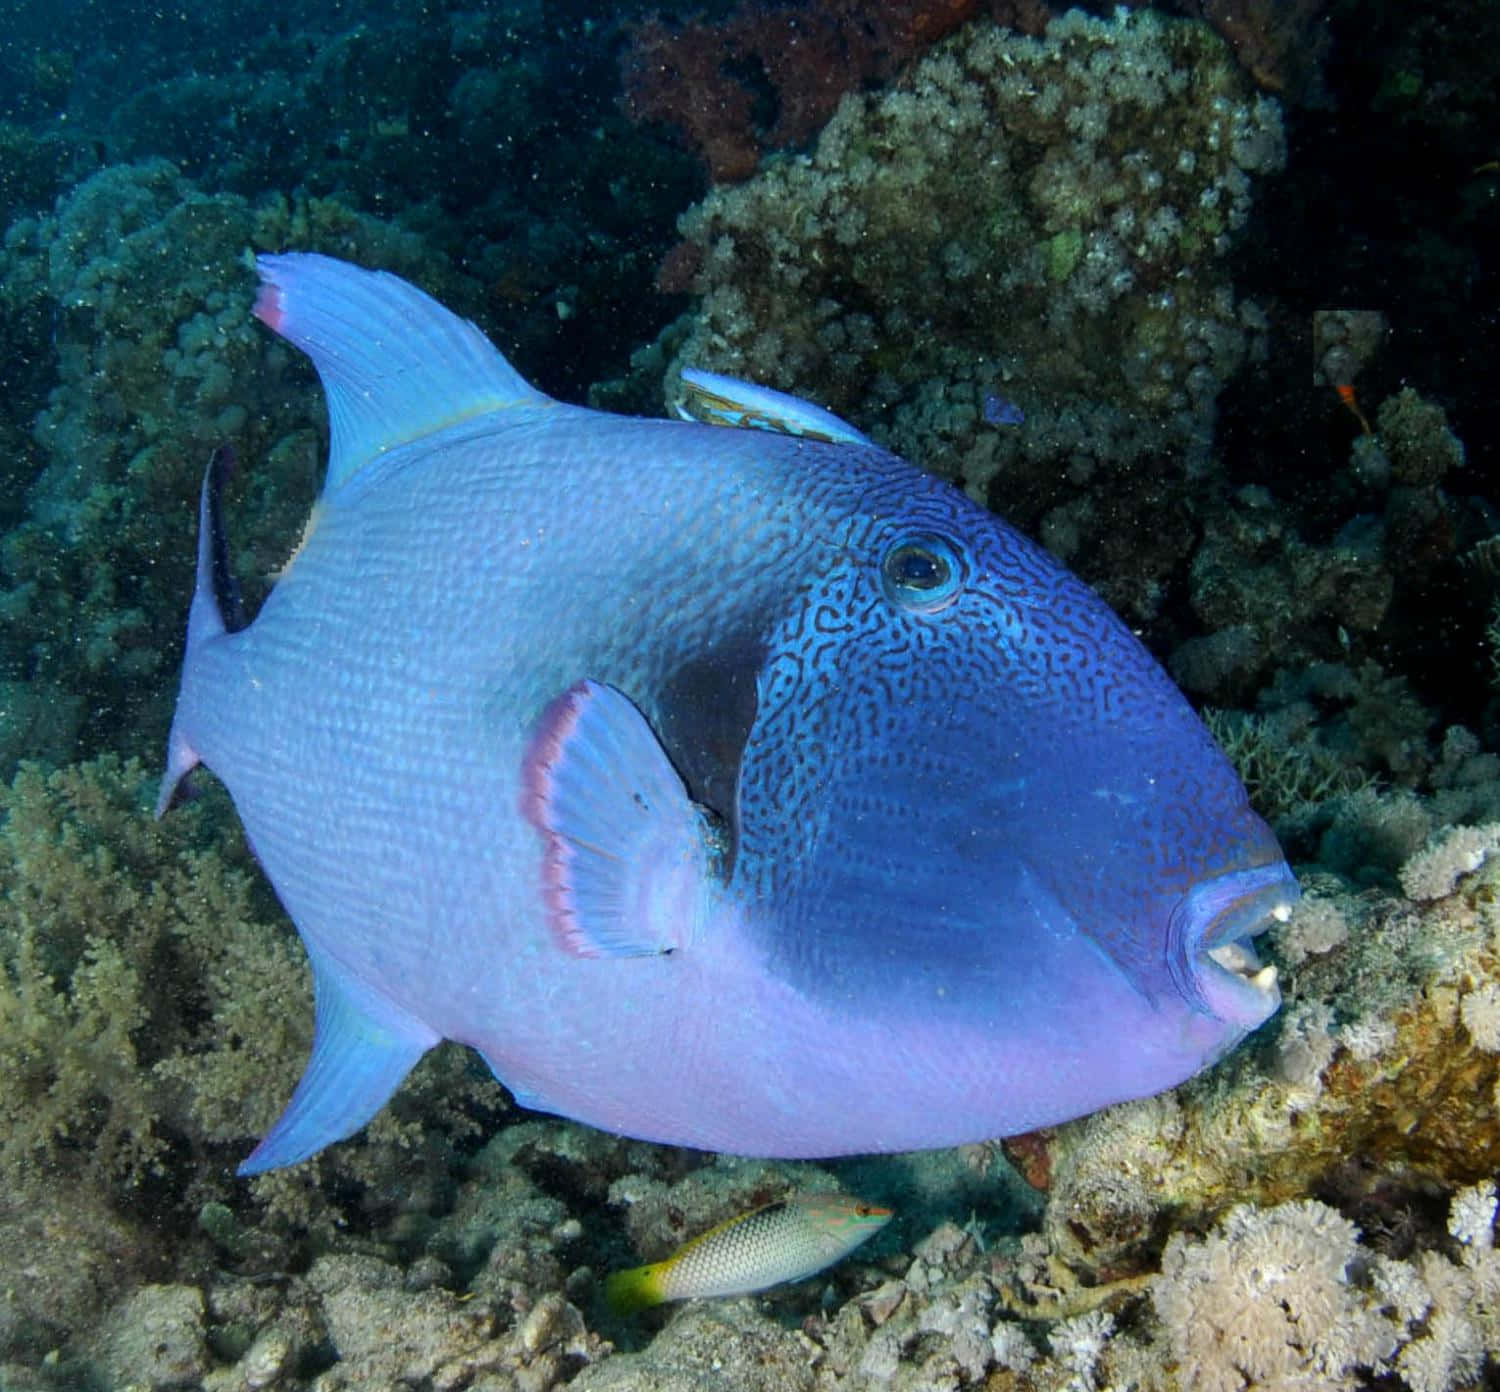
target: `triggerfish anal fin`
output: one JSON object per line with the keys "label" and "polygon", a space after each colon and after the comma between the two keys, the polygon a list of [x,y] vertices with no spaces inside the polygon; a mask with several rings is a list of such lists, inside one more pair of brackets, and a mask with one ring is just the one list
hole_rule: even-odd
{"label": "triggerfish anal fin", "polygon": [[567,951],[583,957],[627,957],[669,953],[687,944],[710,903],[723,851],[707,815],[693,804],[680,777],[643,715],[627,697],[612,687],[583,680],[550,703],[537,723],[524,761],[521,811],[543,836],[542,888],[553,933]]}
{"label": "triggerfish anal fin", "polygon": [[701,369],[685,368],[680,375],[686,393],[677,410],[682,418],[715,425],[758,429],[780,434],[829,442],[868,445],[872,443],[866,436],[834,414],[805,400],[767,387]]}
{"label": "triggerfish anal fin", "polygon": [[472,417],[508,407],[547,405],[550,400],[525,381],[472,323],[453,314],[424,293],[389,273],[367,271],[321,255],[299,253],[256,258],[262,284],[254,312],[266,325],[302,349],[312,359],[326,391],[330,424],[330,459],[323,494],[330,496],[365,463],[386,450]]}
{"label": "triggerfish anal fin", "polygon": [[[222,491],[236,464],[235,452],[227,445],[214,449],[200,488],[199,519],[194,592],[190,610],[186,644],[189,653],[208,640],[244,629],[246,622],[240,590],[230,566],[228,545],[222,518]],[[165,814],[182,779],[201,761],[175,721],[168,747],[168,766],[163,777],[155,809],[157,819]]]}
{"label": "triggerfish anal fin", "polygon": [[315,980],[316,1016],[312,1055],[285,1111],[237,1172],[249,1176],[299,1161],[358,1130],[376,1114],[423,1055],[440,1037],[349,977],[345,971],[310,951]]}

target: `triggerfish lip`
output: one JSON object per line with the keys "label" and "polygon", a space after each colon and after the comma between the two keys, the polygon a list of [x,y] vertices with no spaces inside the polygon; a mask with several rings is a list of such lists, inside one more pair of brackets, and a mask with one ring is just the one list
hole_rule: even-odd
{"label": "triggerfish lip", "polygon": [[1247,870],[1230,872],[1195,885],[1172,912],[1168,934],[1168,957],[1173,979],[1191,1005],[1244,1030],[1254,1029],[1277,1010],[1281,1001],[1275,966],[1262,966],[1252,942],[1253,937],[1288,919],[1301,892],[1284,862],[1278,861]]}

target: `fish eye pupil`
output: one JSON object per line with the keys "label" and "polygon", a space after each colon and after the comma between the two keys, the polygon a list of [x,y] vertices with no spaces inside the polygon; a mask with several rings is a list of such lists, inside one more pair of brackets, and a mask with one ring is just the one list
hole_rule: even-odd
{"label": "fish eye pupil", "polygon": [[921,613],[930,613],[946,607],[956,598],[962,586],[962,569],[958,553],[952,544],[938,535],[919,534],[899,539],[892,544],[881,561],[881,582],[887,600],[898,608]]}
{"label": "fish eye pupil", "polygon": [[943,558],[927,548],[914,544],[907,544],[894,549],[887,563],[887,572],[893,582],[902,587],[917,590],[933,590],[945,583],[949,575],[949,567]]}

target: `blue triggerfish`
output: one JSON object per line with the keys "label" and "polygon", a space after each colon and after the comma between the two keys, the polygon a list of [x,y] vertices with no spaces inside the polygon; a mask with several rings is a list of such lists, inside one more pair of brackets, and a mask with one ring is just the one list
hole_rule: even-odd
{"label": "blue triggerfish", "polygon": [[763,1206],[719,1224],[690,1241],[665,1260],[610,1274],[603,1287],[607,1302],[616,1313],[628,1313],[669,1301],[753,1293],[783,1283],[805,1279],[840,1261],[883,1228],[891,1218],[892,1210],[837,1193],[802,1193]]}
{"label": "blue triggerfish", "polygon": [[[326,481],[299,548],[248,626],[233,601],[215,466],[202,489],[196,584],[160,808],[200,760],[222,779],[310,958],[317,996],[313,1055],[285,1112],[241,1168],[248,1174],[299,1161],[366,1124],[425,1052],[444,1038],[475,1047],[521,1104],[641,1138],[750,1155],[801,1157],[946,1146],[1030,1129],[1172,1086],[1211,1062],[1278,1008],[1274,970],[1260,967],[1250,939],[1288,911],[1298,891],[1275,840],[1202,723],[1123,622],[1047,553],[948,485],[879,448],[795,399],[746,387],[746,418],[783,430],[619,417],[554,402],[528,384],[478,331],[405,282],[317,255],[262,257],[257,317],[311,356],[328,396],[331,442]],[[727,400],[737,385],[700,374],[703,392]]]}

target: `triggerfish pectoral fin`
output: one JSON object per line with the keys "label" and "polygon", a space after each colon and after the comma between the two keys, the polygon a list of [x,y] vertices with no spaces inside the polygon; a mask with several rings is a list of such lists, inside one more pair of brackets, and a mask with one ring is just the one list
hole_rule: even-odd
{"label": "triggerfish pectoral fin", "polygon": [[323,255],[303,253],[256,258],[263,284],[253,311],[266,325],[310,355],[326,391],[330,424],[330,457],[323,493],[330,496],[361,467],[386,450],[472,417],[508,407],[548,405],[550,400],[525,381],[472,323],[457,316],[418,289],[388,273],[372,273]]}
{"label": "triggerfish pectoral fin", "polygon": [[539,720],[524,762],[522,812],[545,837],[544,890],[550,923],[560,946],[583,957],[624,957],[667,953],[687,944],[707,905],[716,851],[714,832],[704,813],[693,804],[680,777],[640,710],[617,689],[583,680],[552,702]]}
{"label": "triggerfish pectoral fin", "polygon": [[310,1061],[284,1113],[238,1170],[241,1175],[253,1175],[305,1159],[327,1145],[351,1135],[375,1115],[427,1050],[440,1041],[440,1037],[352,979],[344,970],[310,953],[314,969],[316,1012],[314,1043]]}

